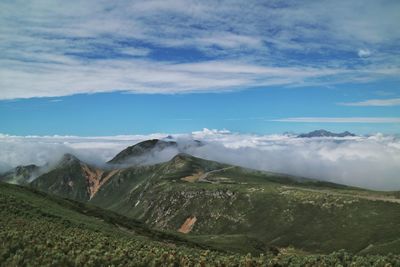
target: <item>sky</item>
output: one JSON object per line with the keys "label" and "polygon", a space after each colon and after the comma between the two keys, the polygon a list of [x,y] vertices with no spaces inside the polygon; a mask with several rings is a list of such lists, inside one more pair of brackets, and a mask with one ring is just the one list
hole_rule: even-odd
{"label": "sky", "polygon": [[102,136],[161,133],[188,133],[206,128],[225,129],[238,133],[268,134],[290,132],[306,132],[321,128],[338,132],[347,130],[359,134],[400,134],[400,2],[396,0],[355,1],[207,1],[152,0],[146,1],[77,1],[37,0],[33,1],[3,0],[0,4],[0,133],[19,136],[46,135]]}

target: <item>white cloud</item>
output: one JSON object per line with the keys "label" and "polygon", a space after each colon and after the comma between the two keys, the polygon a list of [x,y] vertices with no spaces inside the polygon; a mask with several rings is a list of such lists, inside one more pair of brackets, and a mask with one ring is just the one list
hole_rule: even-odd
{"label": "white cloud", "polygon": [[355,102],[348,102],[338,103],[339,105],[348,106],[396,106],[400,105],[400,98],[392,98],[390,99],[372,99],[363,101]]}
{"label": "white cloud", "polygon": [[[340,73],[340,70],[329,70],[313,68],[299,68],[267,67],[247,64],[242,62],[228,61],[212,61],[197,63],[170,63],[150,62],[138,59],[129,61],[113,60],[99,60],[82,65],[76,61],[63,64],[36,63],[32,64],[8,61],[8,68],[0,73],[5,78],[0,80],[0,99],[27,98],[38,96],[45,97],[54,97],[80,93],[94,93],[99,92],[122,91],[138,93],[171,93],[223,91],[238,89],[249,86],[287,85],[297,82],[303,82],[308,79],[319,78]],[[33,68],[27,72],[20,69],[29,65]]]}
{"label": "white cloud", "polygon": [[359,49],[358,52],[358,56],[361,58],[365,58],[370,56],[371,55],[371,51],[367,49]]}
{"label": "white cloud", "polygon": [[[400,172],[400,140],[396,137],[379,134],[368,136],[337,138],[297,138],[293,135],[259,135],[232,133],[227,130],[213,130],[205,129],[191,134],[176,134],[172,135],[184,148],[186,152],[195,156],[256,169],[285,173],[367,188],[387,190],[400,190],[400,180],[398,176]],[[41,164],[56,159],[66,152],[73,153],[84,160],[99,164],[108,160],[124,148],[146,139],[167,137],[167,134],[154,134],[150,135],[116,136],[107,137],[41,136],[16,136],[0,135],[0,166],[12,166],[32,163]],[[179,151],[171,149],[147,159],[154,162],[172,157]],[[201,140],[206,144],[200,147],[187,145],[194,139]]]}
{"label": "white cloud", "polygon": [[[117,91],[126,91],[138,93],[175,93],[234,90],[261,86],[280,85],[333,84],[347,81],[364,82],[389,77],[399,78],[399,61],[394,47],[399,47],[400,30],[398,26],[400,3],[393,1],[389,3],[357,1],[321,2],[309,1],[296,2],[232,1],[218,3],[214,1],[183,1],[179,0],[135,1],[122,0],[117,3],[106,1],[79,1],[57,2],[45,1],[1,1],[0,6],[0,51],[0,99],[6,99]],[[183,48],[188,50],[187,55],[167,60],[153,55],[160,52],[168,54],[168,49],[178,50]],[[347,54],[354,53],[354,47],[369,47],[358,51],[361,57],[371,54],[366,61],[356,57],[349,59]]]}
{"label": "white cloud", "polygon": [[270,120],[270,121],[283,122],[287,122],[310,123],[400,123],[400,118],[396,117],[296,117],[292,118],[286,118]]}
{"label": "white cloud", "polygon": [[110,159],[123,149],[130,145],[148,139],[161,138],[167,135],[154,133],[150,135],[126,135],[116,136],[94,137],[62,136],[20,136],[4,135],[0,134],[0,162],[9,166],[25,165],[33,163],[39,165],[43,165],[48,162],[53,163],[59,159],[64,153],[73,153],[89,163],[100,164]]}

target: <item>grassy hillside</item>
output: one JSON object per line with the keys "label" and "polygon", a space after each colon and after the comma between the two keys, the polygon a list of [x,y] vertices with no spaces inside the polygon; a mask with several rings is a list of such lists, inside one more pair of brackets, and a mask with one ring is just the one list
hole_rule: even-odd
{"label": "grassy hillside", "polygon": [[[382,266],[400,266],[400,257],[392,255],[384,256],[357,256],[341,251],[326,255],[294,255],[289,251],[276,255],[269,253],[255,256],[217,251],[212,248],[201,245],[201,241],[196,243],[175,235],[150,229],[139,222],[114,213],[73,201],[52,196],[30,189],[14,185],[0,183],[0,266],[156,266],[306,266]],[[208,242],[217,244],[229,237],[223,237],[219,240]]]}
{"label": "grassy hillside", "polygon": [[90,200],[104,182],[117,172],[117,170],[104,170],[94,166],[84,163],[74,156],[70,154],[65,154],[59,163],[50,171],[40,176],[30,183],[30,186],[45,192],[67,198],[83,202]]}
{"label": "grassy hillside", "polygon": [[291,247],[315,253],[328,253],[342,248],[355,253],[400,253],[400,200],[390,194],[370,191],[329,183],[271,173],[255,171],[204,160],[186,155],[179,155],[169,162],[152,166],[127,169],[112,178],[104,184],[90,202],[96,205],[113,210],[130,217],[142,220],[148,225],[161,229],[173,231],[183,230],[193,235],[224,235],[228,236],[241,235],[271,246],[282,248]]}
{"label": "grassy hillside", "polygon": [[83,174],[80,161],[73,156],[71,157],[65,157],[59,164],[56,168],[34,180],[30,185],[34,187],[46,192],[56,195],[80,201],[86,201],[89,199],[87,187],[86,178]]}

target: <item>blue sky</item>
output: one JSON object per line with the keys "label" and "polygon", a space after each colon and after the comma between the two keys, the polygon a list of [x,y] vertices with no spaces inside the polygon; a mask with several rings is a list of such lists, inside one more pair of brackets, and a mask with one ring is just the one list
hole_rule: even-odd
{"label": "blue sky", "polygon": [[400,5],[399,1],[194,1],[65,1],[6,1],[0,2],[0,133],[19,135],[109,135],[166,132],[170,133],[189,132],[205,128],[227,129],[237,132],[265,133],[304,132],[322,128],[334,131],[348,130],[358,133],[400,133]]}

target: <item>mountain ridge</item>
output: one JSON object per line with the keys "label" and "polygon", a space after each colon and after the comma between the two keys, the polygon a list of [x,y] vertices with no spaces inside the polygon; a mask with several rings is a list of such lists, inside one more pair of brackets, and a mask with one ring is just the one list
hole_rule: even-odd
{"label": "mountain ridge", "polygon": [[322,137],[352,137],[356,136],[356,135],[347,131],[340,133],[335,133],[322,129],[318,130],[316,130],[308,133],[300,134],[296,137],[301,138],[305,138]]}
{"label": "mountain ridge", "polygon": [[143,156],[151,151],[155,149],[157,149],[161,150],[167,148],[172,147],[176,148],[178,146],[177,142],[173,141],[166,141],[158,139],[153,139],[149,140],[146,140],[133,145],[126,148],[120,152],[110,160],[106,163],[113,164],[122,164],[126,162],[128,160],[133,157],[139,157]]}

